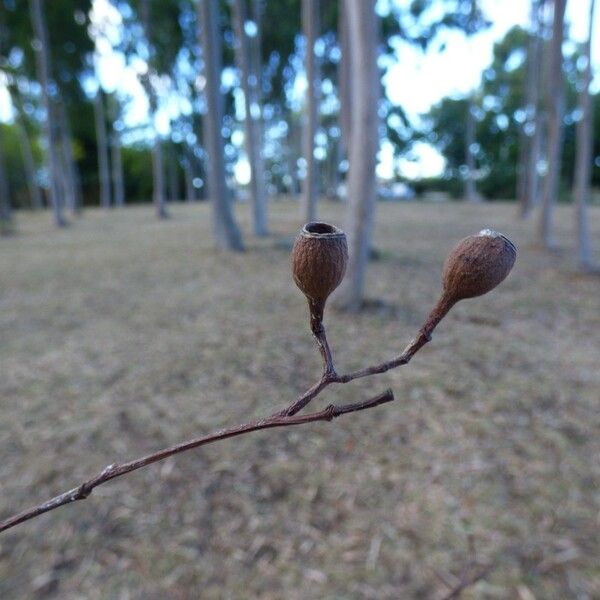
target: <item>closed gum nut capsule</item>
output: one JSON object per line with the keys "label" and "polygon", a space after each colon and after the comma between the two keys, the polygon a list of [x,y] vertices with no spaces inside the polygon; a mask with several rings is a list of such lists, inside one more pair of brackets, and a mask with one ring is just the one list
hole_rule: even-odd
{"label": "closed gum nut capsule", "polygon": [[460,241],[457,245],[449,254],[444,264],[443,273],[443,287],[446,296],[455,302],[464,299],[480,296],[492,290],[506,278],[515,263],[517,251],[514,245],[506,236],[490,229],[481,230],[477,235],[469,236]]}
{"label": "closed gum nut capsule", "polygon": [[449,253],[443,266],[443,290],[441,296],[422,327],[420,331],[423,339],[429,339],[434,329],[454,305],[458,301],[479,296],[491,291],[506,278],[515,263],[517,252],[515,245],[504,235],[490,229],[484,229],[477,234],[469,236],[460,241]]}

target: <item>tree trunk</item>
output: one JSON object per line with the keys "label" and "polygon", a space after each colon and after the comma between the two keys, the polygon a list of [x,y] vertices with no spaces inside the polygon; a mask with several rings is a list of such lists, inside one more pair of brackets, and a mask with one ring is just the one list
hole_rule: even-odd
{"label": "tree trunk", "polygon": [[68,209],[74,214],[79,213],[82,205],[79,173],[73,153],[72,142],[72,135],[65,104],[60,98],[57,105],[62,150],[63,170],[63,187],[65,195],[65,203]]}
{"label": "tree trunk", "polygon": [[60,175],[59,168],[60,145],[59,132],[56,120],[56,116],[50,90],[50,71],[51,57],[47,31],[42,6],[42,0],[30,0],[30,9],[33,32],[39,43],[39,48],[35,50],[37,71],[42,93],[42,99],[46,112],[46,117],[43,122],[48,146],[46,152],[46,164],[49,180],[49,197],[54,216],[55,224],[64,227],[67,223],[64,217],[59,188]]}
{"label": "tree trunk", "polygon": [[179,183],[178,161],[176,154],[176,149],[172,143],[167,146],[168,150],[168,197],[171,202],[175,202],[180,200]]}
{"label": "tree trunk", "polygon": [[554,247],[554,241],[552,235],[552,225],[554,210],[560,186],[564,109],[565,101],[562,48],[564,29],[564,17],[566,0],[554,0],[553,32],[550,48],[549,74],[547,84],[548,123],[547,164],[548,168],[544,183],[543,202],[542,211],[540,217],[538,233],[540,243],[547,248]]}
{"label": "tree trunk", "polygon": [[186,192],[186,202],[190,203],[195,201],[195,189],[193,183],[193,173],[191,161],[189,157],[186,157],[184,165],[185,186]]}
{"label": "tree trunk", "polygon": [[344,0],[343,9],[347,12],[349,25],[351,70],[353,74],[351,93],[352,109],[351,129],[352,133],[349,154],[347,231],[349,247],[349,262],[344,282],[340,290],[338,304],[350,310],[358,310],[362,306],[369,252],[371,247],[376,191],[376,156],[379,143],[377,105],[379,99],[380,85],[377,64],[377,19],[374,0]]}
{"label": "tree trunk", "polygon": [[41,192],[36,180],[36,168],[31,145],[28,134],[20,118],[17,118],[16,123],[19,139],[19,143],[22,155],[31,205],[32,209],[39,209],[43,208],[43,201]]}
{"label": "tree trunk", "polygon": [[288,136],[287,136],[285,152],[287,161],[287,169],[290,180],[289,183],[289,194],[294,197],[298,196],[300,193],[300,187],[298,179],[298,169],[297,160],[300,153],[300,136],[298,131],[298,127],[295,123],[293,113],[288,120]]}
{"label": "tree trunk", "polygon": [[[153,146],[151,152],[152,156],[153,178],[153,200],[156,216],[160,219],[165,219],[169,217],[166,205],[166,193],[164,173],[164,163],[161,145],[162,141],[158,132],[156,129],[155,118],[158,102],[156,92],[150,80],[149,72],[143,79],[143,84],[148,97],[150,106],[149,113],[150,118],[154,131]],[[148,45],[151,46],[151,30],[150,5],[149,0],[141,0],[140,9],[140,17]]]}
{"label": "tree trunk", "polygon": [[208,157],[207,164],[207,173],[208,185],[213,204],[213,217],[215,241],[218,247],[230,250],[243,251],[244,247],[241,232],[236,223],[232,208],[231,194],[226,182],[224,155],[224,142],[221,132],[223,117],[223,97],[220,91],[221,59],[220,37],[218,26],[218,9],[219,5],[217,0],[204,0],[198,3],[199,19],[201,26],[201,42],[205,66],[207,115],[204,124],[205,146]]}
{"label": "tree trunk", "polygon": [[351,99],[351,91],[352,73],[350,67],[350,50],[348,30],[348,16],[346,10],[340,9],[338,15],[338,34],[341,57],[338,67],[340,113],[339,111],[342,149],[341,155],[348,155],[351,142],[351,116],[352,112]]}
{"label": "tree trunk", "polygon": [[121,142],[120,137],[117,131],[113,131],[111,137],[111,150],[112,172],[113,193],[114,205],[119,208],[123,207],[125,202],[125,195],[123,171],[121,147]]}
{"label": "tree trunk", "polygon": [[259,115],[253,114],[253,108],[258,107],[257,94],[257,77],[251,57],[250,46],[247,40],[244,27],[247,20],[247,13],[246,0],[234,0],[233,9],[235,32],[237,40],[235,54],[245,105],[245,147],[251,171],[251,190],[253,206],[253,213],[254,231],[257,236],[264,236],[268,234],[266,199],[264,171],[261,153],[262,143],[260,137],[261,129],[258,121]]}
{"label": "tree trunk", "polygon": [[588,217],[587,205],[590,194],[592,157],[593,114],[591,97],[589,88],[592,80],[591,57],[591,44],[593,29],[594,6],[595,0],[590,0],[588,37],[585,44],[584,53],[587,59],[583,75],[582,87],[579,96],[579,109],[581,116],[577,124],[576,141],[577,139],[576,153],[574,194],[577,214],[577,257],[579,268],[585,271],[592,269],[592,255],[591,238]]}
{"label": "tree trunk", "polygon": [[98,162],[99,195],[101,208],[108,209],[111,207],[111,192],[109,166],[109,156],[103,96],[101,88],[99,87],[94,99],[94,109]]}
{"label": "tree trunk", "polygon": [[517,197],[520,217],[525,219],[531,212],[536,203],[539,178],[537,168],[540,153],[542,120],[539,104],[539,90],[541,86],[541,58],[543,46],[542,25],[541,18],[544,0],[531,0],[531,28],[528,40],[526,86],[525,95],[525,120],[520,132],[520,154],[518,168]]}
{"label": "tree trunk", "polygon": [[307,222],[314,221],[317,216],[317,197],[318,193],[317,162],[314,156],[314,144],[318,121],[318,95],[319,85],[315,51],[315,43],[318,35],[320,0],[302,0],[302,18],[303,30],[306,44],[305,51],[305,69],[307,81],[306,99],[305,103],[306,119],[304,130],[303,152],[306,163],[306,171],[303,183],[302,206],[302,214]]}
{"label": "tree trunk", "polygon": [[4,154],[3,141],[1,138],[2,130],[2,126],[0,123],[0,235],[9,233],[12,219],[12,215],[10,197],[10,188],[6,168]]}
{"label": "tree trunk", "polygon": [[153,201],[155,208],[156,216],[160,219],[165,219],[169,217],[166,207],[166,195],[164,175],[164,165],[162,147],[162,141],[156,132],[152,148],[153,195]]}
{"label": "tree trunk", "polygon": [[480,199],[477,193],[475,185],[475,173],[476,167],[475,160],[474,147],[476,140],[476,126],[474,112],[474,102],[472,94],[468,100],[466,117],[465,140],[465,161],[467,170],[464,183],[464,193],[465,197],[468,202],[478,202]]}

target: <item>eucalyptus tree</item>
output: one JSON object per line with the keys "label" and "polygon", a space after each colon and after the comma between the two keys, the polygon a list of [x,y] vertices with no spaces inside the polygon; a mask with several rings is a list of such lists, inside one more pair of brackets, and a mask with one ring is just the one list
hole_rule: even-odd
{"label": "eucalyptus tree", "polygon": [[0,235],[9,232],[12,216],[10,194],[10,188],[6,168],[4,154],[2,134],[2,127],[0,124]]}
{"label": "eucalyptus tree", "polygon": [[99,86],[94,98],[94,111],[98,161],[100,199],[100,204],[105,210],[111,207],[111,181],[109,163],[109,155],[103,95],[102,89]]}
{"label": "eucalyptus tree", "polygon": [[531,0],[531,7],[530,26],[528,34],[526,68],[524,117],[520,134],[520,145],[518,166],[517,195],[520,217],[525,218],[530,214],[537,201],[539,184],[538,165],[540,158],[543,123],[543,114],[540,104],[540,89],[543,82],[541,64],[544,41],[544,31],[543,16],[544,0]]}
{"label": "eucalyptus tree", "polygon": [[[249,12],[246,0],[233,0],[233,17],[236,40],[235,54],[239,77],[244,98],[245,115],[244,120],[245,131],[244,136],[246,151],[251,171],[251,179],[250,183],[252,196],[254,233],[258,236],[264,236],[268,234],[267,212],[267,197],[265,189],[264,168],[262,157],[262,129],[259,122],[261,110],[259,103],[259,77],[256,53],[251,52],[251,47],[246,29],[249,19]],[[254,23],[257,31],[258,24]]]}
{"label": "eucalyptus tree", "polygon": [[[305,176],[303,180],[302,201],[302,212],[306,222],[315,221],[317,213],[318,187],[317,162],[314,154],[315,140],[318,124],[319,80],[319,76],[315,46],[319,33],[319,18],[320,0],[302,0],[302,23],[305,42],[305,70],[307,83],[305,101],[305,121],[303,129],[303,152],[305,164]],[[366,2],[366,6],[370,6],[370,2]]]}
{"label": "eucalyptus tree", "polygon": [[595,0],[590,0],[588,33],[584,48],[585,66],[580,84],[579,103],[579,120],[577,124],[577,138],[575,172],[574,197],[576,206],[577,252],[577,259],[579,267],[583,270],[592,270],[592,247],[587,206],[590,194],[591,170],[593,160],[592,153],[593,120],[592,99],[590,93],[590,87],[592,80],[592,54],[591,49]]}
{"label": "eucalyptus tree", "polygon": [[351,93],[352,97],[351,142],[349,150],[348,207],[346,231],[348,235],[349,251],[349,261],[346,276],[338,297],[338,303],[351,311],[361,309],[373,225],[376,194],[376,182],[375,178],[376,156],[379,143],[377,106],[379,97],[380,86],[377,62],[378,26],[374,0],[344,0],[344,9],[347,13],[350,42],[350,67],[352,74]]}
{"label": "eucalyptus tree", "polygon": [[30,12],[36,45],[34,47],[36,53],[37,73],[41,88],[43,102],[46,114],[44,125],[47,146],[46,151],[46,158],[49,181],[49,197],[54,216],[55,224],[60,227],[65,226],[67,222],[64,216],[62,203],[60,195],[61,173],[59,160],[60,150],[60,134],[57,121],[56,109],[54,105],[51,77],[51,54],[45,17],[41,0],[30,0]]}
{"label": "eucalyptus tree", "polygon": [[198,4],[203,62],[204,60],[205,95],[207,114],[204,122],[205,144],[207,155],[208,188],[213,206],[213,217],[215,242],[217,246],[227,250],[243,251],[244,247],[241,232],[237,224],[233,213],[231,193],[226,182],[224,158],[224,140],[222,135],[223,117],[223,99],[220,89],[222,52],[218,18],[219,4],[217,0],[202,0]]}
{"label": "eucalyptus tree", "polygon": [[553,0],[553,19],[552,36],[549,48],[548,75],[546,85],[546,100],[548,115],[548,129],[546,154],[547,170],[544,182],[542,204],[538,226],[538,237],[540,244],[547,248],[553,247],[554,241],[552,234],[553,216],[559,190],[560,178],[562,163],[562,152],[565,105],[565,84],[563,70],[564,57],[562,48],[564,36],[564,19],[566,4],[566,0]]}

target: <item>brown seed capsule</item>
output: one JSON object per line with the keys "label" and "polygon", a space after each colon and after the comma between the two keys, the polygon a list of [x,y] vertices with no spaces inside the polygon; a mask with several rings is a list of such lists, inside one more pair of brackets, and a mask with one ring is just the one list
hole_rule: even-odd
{"label": "brown seed capsule", "polygon": [[424,338],[429,339],[434,329],[458,300],[480,296],[490,291],[505,279],[515,263],[517,251],[513,243],[504,235],[489,229],[485,229],[460,241],[447,257],[443,269],[443,291],[440,298],[421,329],[421,333]]}
{"label": "brown seed capsule", "polygon": [[345,233],[335,226],[326,223],[312,222],[305,224],[295,242],[292,252],[292,270],[295,283],[308,299],[312,316],[321,319],[326,300],[331,293],[338,287],[344,276],[348,259],[347,243]]}
{"label": "brown seed capsule", "polygon": [[493,230],[485,229],[474,235],[464,238],[449,254],[445,262],[443,270],[443,284],[444,292],[448,298],[457,301],[482,295],[490,291],[505,279],[514,265],[516,258],[516,249],[514,245],[507,237]]}

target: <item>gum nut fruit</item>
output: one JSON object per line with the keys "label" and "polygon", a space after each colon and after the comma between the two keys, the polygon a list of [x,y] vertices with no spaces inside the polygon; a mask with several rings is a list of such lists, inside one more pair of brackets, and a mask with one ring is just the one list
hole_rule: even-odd
{"label": "gum nut fruit", "polygon": [[319,222],[310,222],[304,226],[295,241],[292,253],[292,271],[294,280],[299,289],[310,299],[316,302],[324,303],[328,297],[340,284],[345,274],[348,258],[348,253],[345,233],[340,229],[330,224]]}
{"label": "gum nut fruit", "polygon": [[504,235],[490,229],[484,229],[477,234],[467,237],[460,241],[447,257],[443,269],[443,285],[445,294],[454,301],[479,296],[489,292],[505,279],[515,263],[517,252],[515,245]]}

